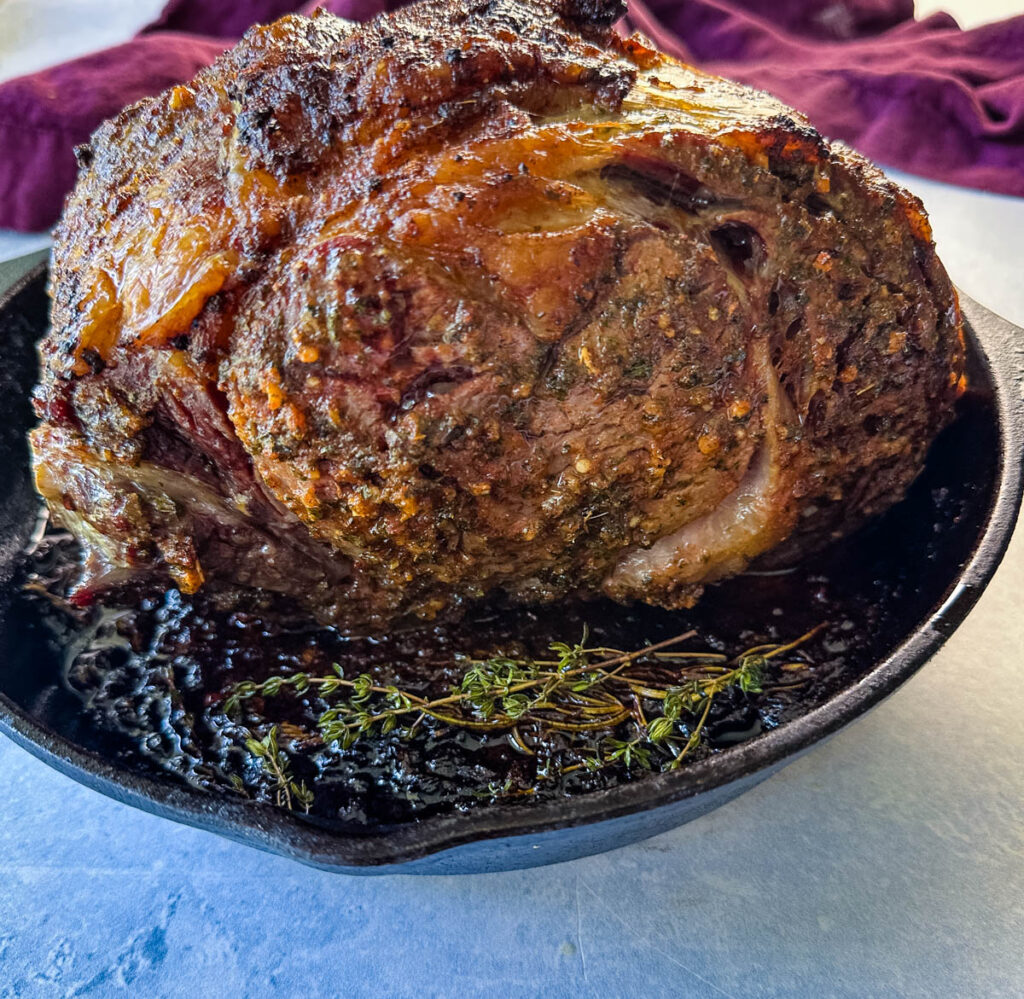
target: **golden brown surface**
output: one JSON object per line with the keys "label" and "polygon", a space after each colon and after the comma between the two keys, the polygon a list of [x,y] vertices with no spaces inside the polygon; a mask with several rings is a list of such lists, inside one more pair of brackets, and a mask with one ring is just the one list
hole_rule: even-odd
{"label": "golden brown surface", "polygon": [[703,74],[609,31],[617,3],[424,3],[356,27],[327,15],[287,18],[255,31],[196,80],[129,109],[95,134],[56,237],[53,312],[33,443],[40,491],[89,550],[82,594],[139,572],[166,572],[187,591],[218,577],[293,592],[326,617],[354,627],[434,612],[497,589],[520,601],[544,601],[575,591],[677,606],[784,541],[788,556],[900,498],[955,399],[963,361],[956,298],[935,256],[922,206],[849,150],[826,144],[802,117],[765,95]]}

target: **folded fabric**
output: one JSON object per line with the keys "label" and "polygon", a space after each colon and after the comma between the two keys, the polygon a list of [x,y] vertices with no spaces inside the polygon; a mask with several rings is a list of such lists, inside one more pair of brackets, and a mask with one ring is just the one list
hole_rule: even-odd
{"label": "folded fabric", "polygon": [[[805,113],[825,135],[844,140],[879,162],[941,180],[1024,197],[1024,15],[964,32],[944,13],[915,22],[912,0],[834,0],[826,5],[804,0],[631,0],[624,30],[640,30],[664,50],[702,68],[772,92]],[[0,85],[0,227],[32,231],[51,226],[76,175],[73,147],[86,140],[98,124],[126,105],[195,75],[254,22],[266,22],[291,10],[322,6],[348,19],[362,20],[399,4],[385,0],[329,0],[302,5],[291,0],[245,0],[211,5],[203,0],[172,0],[153,24],[125,44]]]}

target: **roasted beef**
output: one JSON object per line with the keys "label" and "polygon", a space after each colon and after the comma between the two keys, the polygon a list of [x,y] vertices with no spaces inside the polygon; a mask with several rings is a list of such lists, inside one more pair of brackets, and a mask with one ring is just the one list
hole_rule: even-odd
{"label": "roasted beef", "polygon": [[613,32],[619,0],[431,0],[357,26],[322,13],[257,28],[192,82],[130,107],[79,150],[81,173],[56,234],[52,272],[53,308],[32,440],[39,491],[86,552],[78,600],[132,577],[170,580],[187,593],[214,579],[290,593],[324,619],[360,629],[433,614],[494,592],[521,603],[600,594],[672,607],[693,603],[703,584],[741,570],[759,556],[788,560],[899,500],[963,387],[963,344],[956,296],[935,253],[921,204],[849,149],[825,141],[801,116],[765,94],[707,75]]}

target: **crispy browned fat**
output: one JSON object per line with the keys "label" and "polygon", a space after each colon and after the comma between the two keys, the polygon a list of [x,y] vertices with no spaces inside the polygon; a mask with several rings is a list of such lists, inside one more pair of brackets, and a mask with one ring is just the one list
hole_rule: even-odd
{"label": "crispy browned fat", "polygon": [[922,205],[848,148],[826,142],[801,116],[765,94],[701,73],[610,29],[623,8],[617,0],[431,2],[357,25],[321,13],[256,28],[196,80],[128,108],[78,151],[82,172],[57,230],[52,273],[53,307],[32,443],[38,485],[54,516],[81,540],[85,561],[77,600],[139,576],[192,591],[215,580],[264,587],[296,597],[323,619],[359,629],[437,613],[494,592],[525,603],[599,594],[671,607],[692,604],[704,583],[738,572],[760,555],[791,559],[900,499],[963,386],[963,346],[956,296],[935,254]]}

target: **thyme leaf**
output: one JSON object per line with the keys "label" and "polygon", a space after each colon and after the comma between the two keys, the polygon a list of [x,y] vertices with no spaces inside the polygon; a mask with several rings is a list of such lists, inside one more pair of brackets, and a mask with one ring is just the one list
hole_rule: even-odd
{"label": "thyme leaf", "polygon": [[246,738],[245,745],[252,756],[259,761],[262,767],[271,779],[271,790],[274,796],[274,803],[291,811],[296,803],[308,814],[314,800],[314,793],[302,782],[296,782],[292,776],[290,759],[278,746],[278,726],[273,725],[261,739],[250,736]]}

